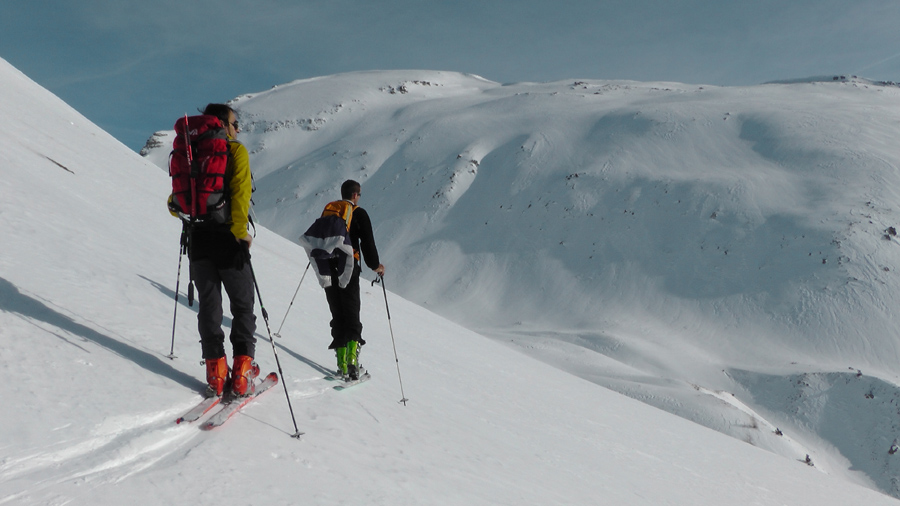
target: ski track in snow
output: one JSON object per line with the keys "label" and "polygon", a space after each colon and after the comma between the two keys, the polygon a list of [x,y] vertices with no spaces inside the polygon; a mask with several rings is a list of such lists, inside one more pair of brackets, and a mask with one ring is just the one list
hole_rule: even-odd
{"label": "ski track in snow", "polygon": [[[203,421],[214,415],[219,409],[214,409],[193,423],[175,424],[176,418],[193,406],[197,400],[192,399],[168,410],[143,414],[117,416],[106,420],[94,430],[91,436],[77,440],[62,441],[51,446],[4,458],[0,465],[0,504],[16,504],[26,497],[31,503],[62,504],[69,501],[55,502],[56,495],[45,490],[59,484],[68,484],[93,487],[118,483],[165,460],[167,465],[176,465],[180,455],[186,455],[222,428],[216,429],[209,436],[201,429]],[[294,385],[309,385],[304,389],[295,389],[289,392],[293,401],[319,396],[333,390],[333,386],[323,378],[314,377],[303,380],[294,380]],[[245,406],[235,417],[253,417],[254,405],[272,396],[275,391]],[[283,395],[280,383],[274,387]]]}
{"label": "ski track in snow", "polygon": [[170,456],[189,447],[199,434],[195,427],[176,426],[174,420],[181,408],[175,408],[161,413],[118,417],[105,421],[89,438],[78,441],[67,441],[23,455],[9,458],[0,466],[0,483],[9,495],[0,504],[14,504],[26,493],[31,501],[40,500],[41,490],[59,484],[94,485],[118,483]]}

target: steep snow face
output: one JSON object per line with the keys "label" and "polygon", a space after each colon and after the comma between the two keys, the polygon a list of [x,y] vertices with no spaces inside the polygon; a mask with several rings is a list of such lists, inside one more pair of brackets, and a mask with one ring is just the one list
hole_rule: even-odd
{"label": "steep snow face", "polygon": [[[301,234],[347,177],[363,183],[363,204],[372,216],[391,288],[423,306],[575,374],[745,440],[745,411],[709,392],[733,392],[753,412],[767,407],[731,372],[748,371],[790,379],[798,375],[862,370],[875,381],[897,384],[898,334],[895,316],[900,259],[896,235],[900,152],[895,147],[900,89],[856,79],[819,80],[735,88],[613,81],[499,84],[459,73],[406,71],[356,73],[295,82],[235,99],[257,179],[256,206],[259,221],[292,241]],[[889,475],[887,448],[872,461],[833,450],[863,443],[867,430],[850,430],[845,441],[803,421],[807,413],[786,413],[784,422],[811,442],[804,451],[778,442],[758,443],[792,457],[809,451],[824,467],[860,469],[877,478]]]}
{"label": "steep snow face", "polygon": [[[892,147],[899,90],[853,82],[761,86],[730,89],[660,83],[598,82],[498,85],[475,77],[448,73],[356,73],[300,82],[236,99],[257,176],[256,210],[261,221],[289,239],[300,235],[345,177],[359,179],[365,186],[363,204],[375,215],[382,251],[393,265],[392,286],[411,299],[474,327],[630,332],[637,314],[641,325],[665,330],[665,339],[684,342],[731,361],[736,355],[750,364],[769,361],[761,347],[781,346],[791,358],[838,365],[859,360],[889,372],[899,355],[889,309],[895,305],[897,243],[883,238],[896,219],[898,153]],[[719,338],[724,331],[745,336],[740,340]]]}
{"label": "steep snow face", "polygon": [[[335,358],[327,348],[329,316],[321,289],[313,281],[297,287],[306,261],[300,248],[261,226],[252,248],[255,273],[271,317],[279,319],[293,306],[277,341],[285,389],[254,401],[219,431],[207,432],[174,420],[197,402],[204,385],[194,310],[185,297],[186,273],[178,285],[180,225],[163,207],[171,185],[166,176],[0,59],[2,168],[0,210],[5,229],[0,264],[0,334],[4,413],[0,420],[0,505],[120,504],[123,498],[140,498],[140,504],[360,504],[393,505],[597,504],[598,498],[615,504],[654,505],[669,503],[718,506],[724,497],[737,504],[896,504],[895,500],[828,475],[818,463],[815,468],[765,452],[551,367],[455,324],[378,287],[362,286],[362,309],[368,343],[362,357],[373,379],[351,390],[337,393],[323,378]],[[260,318],[258,362],[265,372],[277,367]],[[741,409],[751,410],[722,392],[702,390]],[[400,364],[409,403],[398,404]],[[305,435],[301,441],[291,439],[293,414]],[[763,436],[770,426],[759,422],[755,436]],[[364,470],[358,477],[347,476],[349,467]],[[388,296],[392,320],[385,319]],[[177,358],[167,359],[172,345]]]}
{"label": "steep snow face", "polygon": [[[258,190],[254,197],[259,220],[290,240],[300,235],[347,177],[363,182],[363,205],[371,212],[391,288],[433,311],[518,346],[527,353],[572,372],[743,439],[740,409],[729,408],[693,387],[742,392],[745,388],[722,370],[749,370],[784,376],[855,368],[893,382],[899,342],[892,308],[897,305],[898,244],[891,230],[897,223],[898,151],[892,146],[900,131],[895,123],[900,90],[856,79],[824,80],[734,88],[612,81],[498,84],[473,76],[442,72],[366,72],[299,81],[235,99],[244,130],[241,137],[252,153]],[[881,473],[856,459],[852,464],[876,475]],[[725,409],[734,423],[716,423]]]}

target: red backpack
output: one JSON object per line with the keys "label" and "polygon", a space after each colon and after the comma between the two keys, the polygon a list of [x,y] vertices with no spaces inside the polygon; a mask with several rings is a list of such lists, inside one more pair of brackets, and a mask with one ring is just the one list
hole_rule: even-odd
{"label": "red backpack", "polygon": [[169,206],[171,211],[189,223],[226,223],[229,215],[225,176],[229,155],[228,140],[222,122],[216,117],[208,114],[181,118],[175,124],[176,135],[169,161],[169,170],[172,181],[173,192]]}

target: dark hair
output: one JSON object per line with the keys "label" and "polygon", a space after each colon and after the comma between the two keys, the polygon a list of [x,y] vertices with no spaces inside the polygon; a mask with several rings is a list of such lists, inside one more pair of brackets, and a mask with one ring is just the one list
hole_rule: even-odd
{"label": "dark hair", "polygon": [[211,115],[217,117],[224,124],[228,122],[229,118],[229,113],[234,113],[234,110],[230,106],[223,104],[209,103],[206,108],[201,112],[206,115]]}
{"label": "dark hair", "polygon": [[354,194],[360,192],[361,188],[360,184],[353,180],[346,180],[341,187],[341,195],[342,199],[352,199]]}

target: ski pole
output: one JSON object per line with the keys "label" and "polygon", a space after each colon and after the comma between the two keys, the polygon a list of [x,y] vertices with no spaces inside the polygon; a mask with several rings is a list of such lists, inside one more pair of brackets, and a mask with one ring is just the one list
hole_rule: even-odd
{"label": "ski pole", "polygon": [[250,269],[251,275],[260,305],[261,310],[265,323],[270,342],[272,346],[278,372],[283,386],[292,420],[294,426],[295,432],[291,437],[299,439],[304,433],[299,430],[292,407],[284,375],[281,367],[273,337],[269,326],[268,315],[261,298],[260,292],[253,268],[250,260],[249,245],[247,245],[245,251],[247,264]]}
{"label": "ski pole", "polygon": [[393,350],[395,357],[395,361],[397,366],[398,376],[402,398],[398,402],[403,404],[405,407],[408,400],[405,396],[400,372],[399,361],[397,353],[393,330],[392,331],[391,319],[383,276],[384,275],[379,275],[372,283],[373,287],[376,282],[380,282],[383,289],[386,308],[387,316],[392,342]]}
{"label": "ski pole", "polygon": [[280,333],[286,320],[286,318],[292,306],[301,286],[307,272],[311,264],[309,262],[303,274],[293,297],[286,312],[279,328],[274,334],[275,337],[281,338]]}
{"label": "ski pole", "polygon": [[173,360],[177,358],[174,354],[175,332],[177,317],[178,300],[180,287],[180,276],[182,261],[184,255],[186,251],[186,237],[185,239],[186,230],[183,228],[179,249],[180,252],[179,257],[175,295],[175,305],[173,319],[172,335],[170,353],[167,357],[168,358]]}

